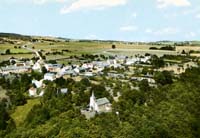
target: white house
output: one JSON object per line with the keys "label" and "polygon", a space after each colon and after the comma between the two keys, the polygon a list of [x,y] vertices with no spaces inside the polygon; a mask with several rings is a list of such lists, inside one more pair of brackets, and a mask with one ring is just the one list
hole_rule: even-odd
{"label": "white house", "polygon": [[44,90],[42,90],[39,94],[39,95],[41,98],[44,94]]}
{"label": "white house", "polygon": [[104,112],[110,112],[112,110],[111,105],[108,99],[106,98],[104,98],[96,99],[93,92],[92,95],[90,98],[89,110],[91,111],[95,111],[99,113]]}
{"label": "white house", "polygon": [[29,90],[29,96],[37,96],[37,89],[33,87],[32,86]]}
{"label": "white house", "polygon": [[0,69],[0,73],[4,74],[15,73],[20,73],[31,72],[31,67],[29,66],[8,66],[4,67],[1,67]]}
{"label": "white house", "polygon": [[85,71],[84,76],[89,77],[93,77],[95,74],[92,72],[86,72]]}
{"label": "white house", "polygon": [[56,79],[56,75],[53,73],[46,73],[44,76],[44,80],[54,81]]}
{"label": "white house", "polygon": [[60,89],[60,91],[62,94],[66,94],[68,91],[68,89],[67,88],[64,88]]}
{"label": "white house", "polygon": [[76,74],[79,74],[80,72],[81,71],[77,68],[76,68],[74,69],[73,69]]}
{"label": "white house", "polygon": [[37,62],[33,65],[32,69],[35,70],[39,70],[41,73],[42,69],[42,68],[39,62]]}
{"label": "white house", "polygon": [[81,67],[85,69],[91,69],[95,66],[91,63],[86,63],[81,66]]}
{"label": "white house", "polygon": [[35,80],[32,80],[32,84],[33,84],[38,88],[42,87],[43,83],[43,79],[39,81]]}
{"label": "white house", "polygon": [[62,65],[60,64],[46,64],[44,65],[47,70],[47,71],[52,72],[60,72],[61,71]]}

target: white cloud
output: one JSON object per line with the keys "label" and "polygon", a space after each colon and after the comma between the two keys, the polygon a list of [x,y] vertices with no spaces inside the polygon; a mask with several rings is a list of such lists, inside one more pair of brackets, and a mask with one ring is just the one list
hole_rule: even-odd
{"label": "white cloud", "polygon": [[66,6],[63,8],[62,8],[60,12],[62,13],[60,14],[64,14],[72,12],[77,11],[84,9],[92,10],[97,9],[101,9],[109,7],[113,7],[121,5],[125,5],[127,2],[127,0],[77,0],[70,5],[71,6]]}
{"label": "white cloud", "polygon": [[42,5],[48,3],[64,3],[72,1],[73,0],[32,0],[33,4]]}
{"label": "white cloud", "polygon": [[183,11],[184,16],[185,15],[194,14],[200,11],[200,8],[194,8],[190,9]]}
{"label": "white cloud", "polygon": [[99,38],[99,37],[93,34],[91,34],[87,36],[86,35],[85,39],[94,40],[100,39]]}
{"label": "white cloud", "polygon": [[127,25],[129,26],[124,26],[120,27],[120,31],[127,32],[133,32],[138,30],[138,28],[139,27],[135,26]]}
{"label": "white cloud", "polygon": [[62,3],[68,2],[70,0],[56,0],[57,2]]}
{"label": "white cloud", "polygon": [[188,38],[192,38],[196,36],[196,33],[194,32],[190,32],[186,34],[185,37]]}
{"label": "white cloud", "polygon": [[135,12],[133,13],[132,13],[131,17],[136,18],[137,18],[138,14]]}
{"label": "white cloud", "polygon": [[172,14],[167,13],[163,15],[165,16],[164,17],[167,19],[173,19],[178,17],[180,15],[177,13],[170,13]]}
{"label": "white cloud", "polygon": [[196,15],[196,18],[200,19],[200,13]]}
{"label": "white cloud", "polygon": [[47,2],[49,1],[47,0],[33,0],[33,3],[36,4],[41,5],[46,3]]}
{"label": "white cloud", "polygon": [[147,33],[152,33],[153,31],[153,30],[149,28],[144,31]]}
{"label": "white cloud", "polygon": [[156,6],[159,8],[165,8],[169,6],[184,7],[190,6],[192,4],[187,0],[157,0],[158,5]]}
{"label": "white cloud", "polygon": [[158,30],[149,29],[149,28],[145,30],[145,32],[150,34],[162,36],[160,35],[173,35],[178,33],[180,31],[176,28],[170,27],[165,27],[167,28],[157,29]]}
{"label": "white cloud", "polygon": [[176,34],[180,31],[176,28],[171,27],[167,27],[162,29],[161,29],[155,32],[156,35],[171,35]]}
{"label": "white cloud", "polygon": [[72,1],[73,0],[0,0],[0,3],[4,2],[2,3],[13,4],[23,4],[21,3],[25,4],[23,3],[30,4],[41,5],[49,3],[64,3]]}

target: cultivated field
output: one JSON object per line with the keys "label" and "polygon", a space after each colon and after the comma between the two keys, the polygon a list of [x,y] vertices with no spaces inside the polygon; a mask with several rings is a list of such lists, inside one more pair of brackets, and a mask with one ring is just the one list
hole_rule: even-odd
{"label": "cultivated field", "polygon": [[[72,42],[58,41],[54,42],[48,41],[42,41],[40,42],[33,43],[27,46],[29,47],[38,50],[42,50],[47,60],[58,59],[62,59],[67,58],[71,56],[85,54],[93,54],[114,55],[121,55],[130,56],[141,55],[145,55],[146,53],[155,54],[159,56],[163,56],[165,54],[173,55],[180,54],[183,50],[188,51],[192,50],[196,51],[200,51],[200,47],[196,46],[178,46],[176,47],[176,51],[156,50],[149,50],[150,47],[155,47],[159,48],[163,46],[151,45],[140,45],[128,44],[116,42],[114,44],[116,45],[116,49],[112,49],[112,44],[114,43],[108,42],[86,42],[70,41]],[[0,61],[6,60],[10,58],[11,57],[22,58],[20,57],[27,58],[31,58],[36,55],[30,51],[23,48],[21,47],[28,42],[25,41],[19,41],[19,42],[12,44],[8,43],[0,44],[0,53],[2,53],[9,49],[11,54],[7,55],[0,55]],[[54,52],[62,52],[61,54],[53,54]],[[62,53],[63,50],[68,50],[64,52],[63,51]]]}

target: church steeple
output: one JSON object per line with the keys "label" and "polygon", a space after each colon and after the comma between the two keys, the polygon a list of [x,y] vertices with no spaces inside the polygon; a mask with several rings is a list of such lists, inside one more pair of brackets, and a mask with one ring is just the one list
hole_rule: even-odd
{"label": "church steeple", "polygon": [[92,96],[91,97],[95,100],[96,99],[94,95],[94,92],[92,92]]}
{"label": "church steeple", "polygon": [[90,98],[90,110],[93,110],[95,107],[96,99],[94,95],[94,92],[92,92],[92,94]]}

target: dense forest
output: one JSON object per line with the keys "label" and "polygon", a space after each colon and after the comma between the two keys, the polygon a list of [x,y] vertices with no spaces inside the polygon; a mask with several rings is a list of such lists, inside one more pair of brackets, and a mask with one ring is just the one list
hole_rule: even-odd
{"label": "dense forest", "polygon": [[[36,105],[31,109],[23,123],[17,126],[11,116],[11,114],[17,106],[26,104],[28,97],[26,94],[33,78],[41,78],[40,74],[33,73],[30,75],[24,74],[15,78],[11,81],[3,77],[0,79],[0,83],[3,88],[8,90],[7,95],[9,95],[11,104],[6,104],[8,103],[6,99],[2,100],[0,104],[0,137],[9,138],[45,137],[88,138],[170,138],[200,138],[200,68],[191,68],[177,78],[172,77],[168,72],[160,72],[155,74],[155,79],[159,87],[153,87],[149,86],[148,82],[144,80],[139,84],[140,90],[131,90],[129,84],[114,80],[116,84],[115,89],[121,92],[121,96],[118,102],[114,101],[105,88],[106,84],[112,86],[112,80],[102,79],[100,84],[93,84],[86,78],[76,83],[73,79],[66,79],[60,78],[53,82],[45,82],[47,86],[45,90],[45,95],[40,99],[40,103]],[[97,97],[108,97],[112,103],[113,113],[102,113],[88,120],[80,113],[80,109],[88,105],[90,95],[93,90]],[[57,88],[61,88],[66,86],[70,91],[66,94],[57,93]]]}

